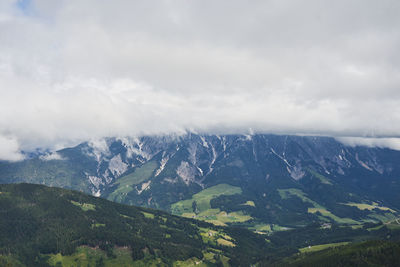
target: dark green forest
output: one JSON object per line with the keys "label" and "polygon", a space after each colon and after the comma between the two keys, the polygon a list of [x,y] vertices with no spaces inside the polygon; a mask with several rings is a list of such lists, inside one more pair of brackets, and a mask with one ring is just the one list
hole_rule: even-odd
{"label": "dark green forest", "polygon": [[361,243],[338,247],[313,253],[300,254],[285,260],[278,265],[289,266],[325,266],[329,267],[340,266],[349,266],[347,267],[356,266],[400,266],[400,242],[380,241],[369,241]]}

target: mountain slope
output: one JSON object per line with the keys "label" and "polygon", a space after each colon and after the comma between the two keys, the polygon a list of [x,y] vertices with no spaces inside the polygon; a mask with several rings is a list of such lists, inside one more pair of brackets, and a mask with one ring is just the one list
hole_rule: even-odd
{"label": "mountain slope", "polygon": [[[190,133],[183,136],[151,136],[136,138],[111,138],[88,142],[75,147],[36,157],[17,163],[0,162],[0,182],[5,183],[25,181],[81,190],[121,203],[164,209],[175,214],[223,224],[241,224],[259,231],[266,231],[271,228],[303,226],[315,221],[356,225],[365,222],[387,221],[395,218],[400,207],[400,152],[388,149],[346,146],[332,138],[323,137],[260,135],[201,135]],[[234,194],[225,194],[226,189]]]}
{"label": "mountain slope", "polygon": [[209,224],[169,215],[164,212],[148,209],[122,205],[73,191],[30,184],[18,184],[16,185],[0,185],[0,256],[0,261],[18,261],[29,266],[51,265],[74,258],[82,264],[95,261],[103,261],[107,263],[123,262],[130,265],[134,264],[139,265],[160,264],[156,266],[164,266],[179,261],[196,261],[211,266],[218,264],[230,262],[233,266],[250,264],[260,260],[266,252],[268,245],[264,238],[245,230],[215,227]]}
{"label": "mountain slope", "polygon": [[280,264],[275,264],[278,266],[389,266],[400,266],[400,242],[378,241],[368,241],[365,242],[332,248],[313,253],[305,253],[297,255],[288,259],[283,260]]}

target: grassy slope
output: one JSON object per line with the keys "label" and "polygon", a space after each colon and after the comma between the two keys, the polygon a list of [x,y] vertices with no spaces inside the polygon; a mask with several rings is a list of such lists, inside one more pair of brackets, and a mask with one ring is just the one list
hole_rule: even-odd
{"label": "grassy slope", "polygon": [[376,202],[375,204],[377,205],[373,205],[364,203],[347,203],[344,205],[353,206],[354,206],[361,210],[372,210],[377,209],[385,211],[390,211],[392,213],[396,213],[396,211],[387,207],[385,207],[379,206]]}
{"label": "grassy slope", "polygon": [[305,247],[304,248],[300,248],[299,251],[302,253],[307,253],[314,252],[322,250],[339,246],[341,246],[349,244],[349,242],[340,242],[338,243],[331,243],[318,245]]}
{"label": "grassy slope", "polygon": [[308,208],[308,212],[311,213],[317,213],[317,212],[322,215],[321,216],[329,218],[337,222],[337,223],[350,224],[358,224],[358,222],[349,218],[342,218],[337,216],[333,214],[324,207],[319,204],[316,202],[308,198],[304,192],[298,189],[291,188],[289,189],[278,189],[278,191],[282,199],[286,199],[293,196],[300,198],[303,202],[307,202],[313,205],[315,207],[311,208]]}
{"label": "grassy slope", "polygon": [[[228,213],[219,209],[212,209],[210,203],[211,200],[219,196],[226,195],[230,195],[241,194],[242,190],[238,187],[233,186],[226,184],[219,184],[212,187],[203,190],[198,193],[193,195],[192,198],[175,203],[171,206],[171,210],[173,214],[205,221],[212,223],[216,225],[226,225],[226,223],[244,222],[250,220],[251,216],[245,215],[242,211],[232,212]],[[244,203],[247,205],[254,205],[254,202],[250,201],[249,203]]]}
{"label": "grassy slope", "polygon": [[141,166],[136,168],[133,173],[121,177],[115,182],[118,186],[107,198],[107,199],[118,202],[122,202],[126,195],[133,190],[135,190],[133,186],[145,181],[150,178],[154,171],[157,167],[157,163],[153,161],[150,161]]}
{"label": "grassy slope", "polygon": [[211,209],[210,202],[213,198],[223,195],[228,195],[241,194],[241,188],[237,187],[226,184],[220,184],[215,186],[207,188],[198,193],[193,195],[191,199],[180,201],[176,203],[172,204],[171,209],[172,213],[177,215],[181,215],[188,212],[194,212],[192,207],[193,201],[196,201],[198,211],[201,212]]}
{"label": "grassy slope", "polygon": [[93,248],[85,246],[81,246],[76,249],[76,252],[71,255],[64,255],[64,257],[61,253],[53,254],[49,254],[48,264],[56,266],[59,262],[64,266],[75,266],[79,262],[82,267],[87,266],[95,266],[101,262],[108,266],[127,266],[132,264],[131,251],[127,248],[116,248],[113,250],[115,257],[107,257],[106,252],[100,249]]}

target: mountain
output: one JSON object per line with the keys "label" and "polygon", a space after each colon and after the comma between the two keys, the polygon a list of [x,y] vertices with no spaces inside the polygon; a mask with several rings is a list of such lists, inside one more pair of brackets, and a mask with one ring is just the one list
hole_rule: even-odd
{"label": "mountain", "polygon": [[189,133],[182,136],[147,136],[135,138],[109,138],[87,142],[55,152],[35,156],[20,162],[0,162],[0,183],[30,182],[79,190],[114,201],[126,204],[162,209],[174,214],[203,220],[220,225],[241,225],[258,232],[266,233],[270,231],[301,227],[314,222],[331,224],[336,223],[356,226],[366,222],[383,222],[397,218],[400,206],[400,151],[385,148],[349,147],[329,137],[263,135],[204,135]]}
{"label": "mountain", "polygon": [[173,264],[190,265],[196,262],[208,266],[230,265],[235,266],[246,266],[261,260],[267,252],[269,245],[263,237],[246,230],[217,227],[207,223],[170,215],[164,212],[149,209],[123,205],[74,191],[29,184],[0,185],[0,265],[5,267],[7,262],[15,266],[57,266],[61,264],[65,266],[81,266],[91,265],[102,266],[102,262],[108,266],[169,266]]}

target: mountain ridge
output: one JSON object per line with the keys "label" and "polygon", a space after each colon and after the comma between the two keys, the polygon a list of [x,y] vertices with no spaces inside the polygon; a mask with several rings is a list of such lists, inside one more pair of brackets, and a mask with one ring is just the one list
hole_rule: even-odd
{"label": "mountain ridge", "polygon": [[[397,211],[400,207],[400,197],[397,193],[400,189],[399,177],[400,171],[400,152],[386,148],[356,147],[347,146],[330,137],[302,136],[285,136],[261,134],[247,135],[203,135],[189,133],[182,136],[146,136],[138,138],[109,138],[82,143],[78,146],[43,155],[21,162],[0,164],[0,179],[1,183],[14,182],[31,182],[80,190],[115,201],[127,204],[158,208],[171,212],[171,208],[179,202],[189,200],[204,190],[223,184],[240,188],[242,194],[224,195],[220,192],[210,198],[207,207],[215,212],[208,219],[235,212],[242,212],[236,217],[249,216],[253,226],[257,223],[283,225],[293,227],[316,221],[351,223],[369,221],[385,221],[397,216]],[[179,215],[199,217],[194,210],[187,212],[187,204]],[[248,200],[255,205],[243,206]]]}

